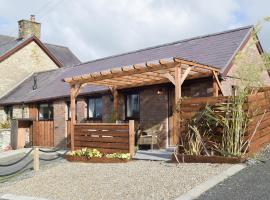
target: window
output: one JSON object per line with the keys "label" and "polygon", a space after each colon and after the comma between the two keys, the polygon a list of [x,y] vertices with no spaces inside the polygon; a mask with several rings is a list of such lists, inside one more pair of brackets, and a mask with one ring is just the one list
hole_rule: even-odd
{"label": "window", "polygon": [[53,106],[51,104],[45,103],[44,104],[40,104],[39,107],[39,120],[53,120]]}
{"label": "window", "polygon": [[140,112],[139,107],[140,107],[139,104],[139,94],[137,93],[133,93],[131,94],[127,94],[126,97],[125,101],[126,113],[126,118],[129,119],[138,119],[139,117]]}
{"label": "window", "polygon": [[97,97],[93,98],[89,98],[88,101],[88,118],[101,119],[102,117],[103,106],[102,97]]}
{"label": "window", "polygon": [[[67,110],[67,119],[71,119],[71,114],[70,105],[70,101],[68,101],[66,102]],[[76,119],[77,117],[77,101],[76,100],[75,105],[76,109],[75,107],[76,112],[75,110],[76,114]]]}
{"label": "window", "polygon": [[13,107],[11,106],[5,106],[4,109],[6,116],[7,114],[7,119],[9,120],[13,118]]}

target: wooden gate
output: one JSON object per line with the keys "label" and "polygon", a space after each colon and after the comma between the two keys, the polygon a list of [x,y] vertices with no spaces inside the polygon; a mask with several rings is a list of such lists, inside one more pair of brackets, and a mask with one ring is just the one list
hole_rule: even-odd
{"label": "wooden gate", "polygon": [[54,147],[54,125],[53,121],[34,121],[33,124],[33,137],[32,135],[33,141],[33,146]]}

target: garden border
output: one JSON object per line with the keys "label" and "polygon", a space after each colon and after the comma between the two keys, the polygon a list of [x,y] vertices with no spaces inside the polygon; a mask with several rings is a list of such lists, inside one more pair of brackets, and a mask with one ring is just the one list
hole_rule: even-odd
{"label": "garden border", "polygon": [[65,155],[64,158],[70,162],[74,162],[91,163],[126,163],[130,161],[132,159],[128,159],[112,158],[108,158],[104,157],[98,158],[92,158],[88,159],[87,157],[82,156],[82,157],[67,155]]}
{"label": "garden border", "polygon": [[245,162],[247,158],[245,157],[232,157],[214,156],[207,156],[197,155],[193,155],[177,154],[177,160],[174,153],[173,155],[172,153],[171,162],[190,163],[222,163],[233,164],[237,164]]}

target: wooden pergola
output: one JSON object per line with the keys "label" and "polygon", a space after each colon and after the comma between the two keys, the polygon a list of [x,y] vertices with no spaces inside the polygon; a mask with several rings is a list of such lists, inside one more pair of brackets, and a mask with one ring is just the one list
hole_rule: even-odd
{"label": "wooden pergola", "polygon": [[[213,95],[218,96],[220,91],[222,95],[221,85],[218,78],[220,71],[218,68],[211,66],[179,58],[171,58],[169,59],[164,59],[152,62],[148,62],[140,64],[136,64],[131,66],[125,66],[97,72],[72,77],[63,79],[70,85],[71,115],[71,149],[74,150],[74,124],[76,123],[75,112],[75,101],[77,96],[82,88],[87,85],[91,85],[108,86],[113,93],[114,99],[114,111],[118,117],[118,89],[139,87],[142,86],[159,84],[171,82],[175,87],[175,102],[178,102],[181,98],[181,86],[185,80],[195,79],[205,77],[213,77]],[[176,116],[174,116],[175,127],[173,140],[177,141],[177,133]]]}

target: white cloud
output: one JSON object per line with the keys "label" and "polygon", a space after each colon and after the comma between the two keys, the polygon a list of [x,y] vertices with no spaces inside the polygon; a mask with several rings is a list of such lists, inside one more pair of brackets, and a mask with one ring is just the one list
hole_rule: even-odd
{"label": "white cloud", "polygon": [[[11,1],[5,0],[1,0],[0,15],[0,34],[17,34],[17,27],[16,20],[27,17],[34,12],[38,21],[42,22],[42,39],[47,42],[65,45],[70,47],[81,60],[86,61],[101,57],[164,43],[182,39],[198,35],[220,31],[248,24],[253,24],[268,13],[269,4],[267,0],[262,0],[260,4],[251,4],[251,1],[245,0],[238,1],[230,0],[216,1],[218,0],[206,0],[202,1],[198,0],[129,0],[116,0],[112,1],[106,0],[79,0],[75,1],[67,0],[33,0],[23,1],[17,0]],[[265,31],[261,34],[264,46],[270,48],[268,37],[270,29]]]}

